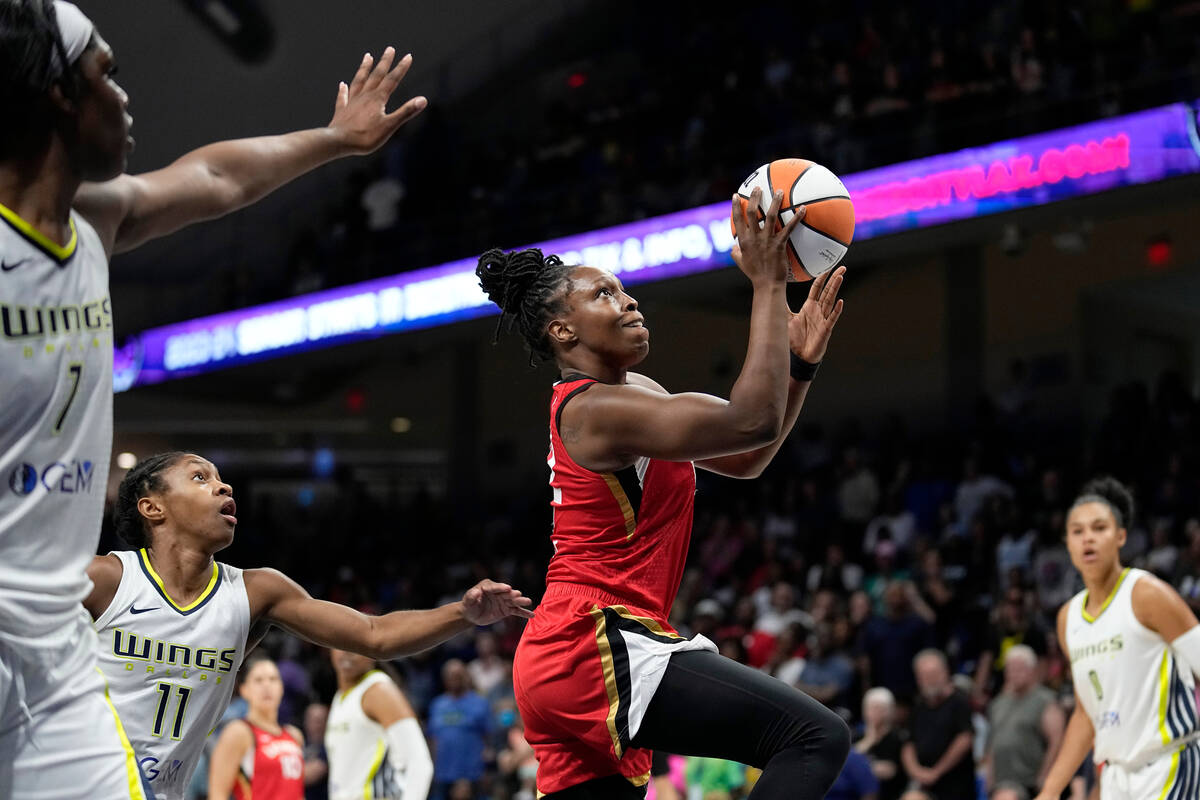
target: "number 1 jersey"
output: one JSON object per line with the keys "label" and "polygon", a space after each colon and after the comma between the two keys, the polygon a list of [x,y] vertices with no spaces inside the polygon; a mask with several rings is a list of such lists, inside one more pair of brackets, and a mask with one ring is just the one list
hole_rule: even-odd
{"label": "number 1 jersey", "polygon": [[182,800],[207,738],[227,708],[244,654],[250,623],[249,603],[241,570],[215,561],[208,585],[197,599],[183,607],[168,596],[144,549],[112,553],[122,560],[123,574],[111,604],[94,623],[100,639],[99,663],[109,686],[109,694],[121,718],[139,762],[158,800]]}
{"label": "number 1 jersey", "polygon": [[91,587],[84,570],[97,549],[111,452],[113,343],[107,257],[96,231],[73,211],[70,218],[71,239],[64,247],[49,240],[11,210],[0,205],[0,490],[0,638],[26,650],[64,647],[77,631],[81,602]]}

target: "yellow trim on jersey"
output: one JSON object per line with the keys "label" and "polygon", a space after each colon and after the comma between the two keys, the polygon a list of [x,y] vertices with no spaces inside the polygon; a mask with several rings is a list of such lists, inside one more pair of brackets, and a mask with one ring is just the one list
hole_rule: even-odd
{"label": "yellow trim on jersey", "polygon": [[1180,757],[1181,753],[1184,748],[1179,748],[1172,754],[1169,772],[1163,788],[1157,799],[1158,800],[1165,800],[1169,792],[1173,787],[1177,776]]}
{"label": "yellow trim on jersey", "polygon": [[137,762],[136,755],[125,732],[118,713],[109,696],[108,682],[100,668],[96,667],[96,671],[101,677],[105,684],[104,700],[113,716],[120,742],[125,755],[125,762],[130,800],[147,800],[142,789],[141,774]]}
{"label": "yellow trim on jersey", "polygon": [[372,785],[377,772],[382,764],[386,751],[384,743],[381,739],[377,744],[376,753],[366,779],[364,786],[364,800],[372,800],[373,796],[373,789]]}
{"label": "yellow trim on jersey", "polygon": [[382,673],[382,671],[373,667],[358,678],[351,686],[338,695],[339,700],[344,701],[349,694],[357,688],[371,675],[375,673]]}
{"label": "yellow trim on jersey", "polygon": [[617,502],[624,519],[626,534],[626,540],[630,540],[636,531],[636,515],[627,495],[614,473],[605,472],[601,474]]}
{"label": "yellow trim on jersey", "polygon": [[650,771],[637,776],[625,776],[627,780],[635,786],[641,787],[646,785],[650,782],[651,775]]}
{"label": "yellow trim on jersey", "polygon": [[189,611],[203,602],[216,590],[219,574],[218,564],[214,561],[210,581],[206,587],[195,600],[186,606],[181,606],[167,593],[164,583],[152,566],[145,547],[138,551],[143,565],[147,572],[156,583],[161,595],[178,611],[183,612]]}
{"label": "yellow trim on jersey", "polygon": [[621,617],[640,623],[652,632],[659,635],[677,639],[684,638],[677,633],[665,630],[660,623],[653,619],[632,614],[624,605],[610,606],[610,608]]}
{"label": "yellow trim on jersey", "polygon": [[1089,623],[1094,623],[1104,612],[1114,599],[1130,570],[1127,566],[1122,572],[1117,582],[1104,602],[1099,610],[1094,616],[1088,613],[1087,609],[1087,605],[1089,597],[1088,592],[1085,590],[1081,607],[1082,615],[1085,621]]}
{"label": "yellow trim on jersey", "polygon": [[595,635],[600,655],[605,687],[609,703],[609,712],[606,719],[607,726],[613,745],[615,756],[619,759],[623,756],[623,751],[616,725],[616,718],[619,706],[619,692],[616,679],[613,656],[607,635],[607,625],[604,610],[594,605],[590,613],[595,621],[596,630]]}
{"label": "yellow trim on jersey", "polygon": [[1159,728],[1164,746],[1171,742],[1171,735],[1166,723],[1169,701],[1169,689],[1171,673],[1170,656],[1170,650],[1165,648],[1160,669],[1159,692]]}
{"label": "yellow trim on jersey", "polygon": [[66,245],[59,245],[32,226],[15,212],[0,203],[0,216],[27,238],[44,250],[58,261],[64,261],[74,253],[78,242],[77,230],[73,218],[69,218],[70,237]]}

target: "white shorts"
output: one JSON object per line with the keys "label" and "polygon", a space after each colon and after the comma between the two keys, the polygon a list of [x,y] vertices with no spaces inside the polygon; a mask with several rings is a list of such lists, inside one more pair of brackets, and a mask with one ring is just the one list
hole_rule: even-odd
{"label": "white shorts", "polygon": [[1100,800],[1194,800],[1200,796],[1200,741],[1194,740],[1186,746],[1170,754],[1162,756],[1142,767],[1131,770],[1118,764],[1110,763],[1105,765],[1100,776]]}
{"label": "white shorts", "polygon": [[101,800],[152,800],[154,795],[148,794],[132,748],[108,695],[107,684],[96,664],[97,637],[83,608],[70,645],[58,649],[30,650],[0,639],[0,797],[16,800],[76,800],[82,798]]}

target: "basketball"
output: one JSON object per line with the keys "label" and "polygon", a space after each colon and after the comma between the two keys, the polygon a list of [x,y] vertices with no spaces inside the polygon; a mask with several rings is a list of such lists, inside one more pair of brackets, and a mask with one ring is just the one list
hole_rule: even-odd
{"label": "basketball", "polygon": [[788,241],[789,269],[787,279],[791,281],[808,281],[837,266],[844,257],[852,240],[855,223],[854,207],[847,190],[839,178],[824,166],[805,159],[787,158],[762,165],[748,176],[738,189],[744,210],[755,187],[762,189],[759,220],[770,206],[775,190],[785,192],[779,218],[782,224],[789,222],[799,207],[805,206],[805,217],[792,233]]}

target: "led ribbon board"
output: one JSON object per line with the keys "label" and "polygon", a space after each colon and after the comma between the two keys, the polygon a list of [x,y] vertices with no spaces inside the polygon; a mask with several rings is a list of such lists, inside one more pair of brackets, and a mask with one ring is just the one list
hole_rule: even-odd
{"label": "led ribbon board", "polygon": [[[856,240],[925,227],[1200,172],[1200,138],[1197,108],[1181,103],[1096,122],[842,176],[857,210]],[[478,287],[473,257],[415,271],[147,330],[130,338],[116,350],[114,384],[116,391],[312,349],[469,319],[497,312]],[[568,263],[584,263],[617,272],[628,285],[731,266],[730,203],[723,202],[537,244],[547,253],[558,253]]]}

